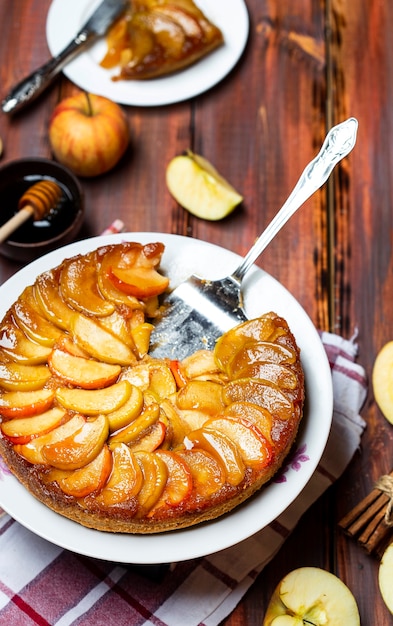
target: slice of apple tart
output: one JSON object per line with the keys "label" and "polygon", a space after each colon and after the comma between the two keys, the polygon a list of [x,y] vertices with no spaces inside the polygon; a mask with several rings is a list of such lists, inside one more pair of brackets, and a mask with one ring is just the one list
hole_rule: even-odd
{"label": "slice of apple tart", "polygon": [[224,39],[221,30],[210,21],[192,0],[130,0],[130,6],[109,30],[106,40],[107,51],[100,65],[106,69],[119,68],[118,74],[112,80],[148,79],[173,73],[193,64],[223,44]]}
{"label": "slice of apple tart", "polygon": [[214,351],[202,350],[181,361],[149,357],[149,340],[155,317],[160,314],[159,297],[168,287],[168,279],[157,270],[165,247],[161,244],[121,243],[107,246],[63,261],[59,266],[38,276],[34,283],[25,289],[0,322],[0,453],[15,476],[35,496],[53,510],[85,526],[110,532],[151,533],[173,530],[216,518],[245,501],[277,472],[294,441],[302,415],[304,395],[304,378],[297,344],[285,320],[272,312],[246,322],[225,333],[217,342]]}

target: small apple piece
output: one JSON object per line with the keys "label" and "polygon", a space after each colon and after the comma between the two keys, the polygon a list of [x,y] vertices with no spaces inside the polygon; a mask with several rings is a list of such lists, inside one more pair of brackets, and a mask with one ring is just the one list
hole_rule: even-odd
{"label": "small apple piece", "polygon": [[374,394],[377,404],[385,418],[393,425],[393,340],[384,345],[377,355],[374,365],[372,375],[372,381]]}
{"label": "small apple piece", "polygon": [[166,463],[156,453],[143,451],[137,451],[135,456],[141,468],[143,476],[143,483],[138,496],[138,510],[136,516],[138,518],[142,517],[155,506],[162,494],[166,484],[168,476],[168,471]]}
{"label": "small apple piece", "polygon": [[80,313],[76,313],[72,316],[71,323],[71,332],[77,344],[94,358],[109,363],[114,363],[122,365],[129,365],[136,363],[136,358],[131,348],[108,330],[103,327],[94,318],[88,317]]}
{"label": "small apple piece", "polygon": [[92,493],[100,491],[104,486],[112,470],[112,456],[108,448],[105,444],[101,451],[88,465],[76,470],[65,470],[51,469],[47,476],[46,481],[51,482],[56,481],[63,492],[76,498],[82,498]]}
{"label": "small apple piece", "polygon": [[360,626],[360,617],[356,601],[351,591],[339,578],[327,571],[316,567],[302,567],[287,574],[276,587],[267,609],[263,622],[263,626],[299,626],[303,624],[338,626]]}
{"label": "small apple piece", "polygon": [[163,460],[167,467],[168,471],[168,475],[165,487],[154,508],[150,511],[149,516],[156,515],[161,507],[169,507],[178,505],[185,501],[190,495],[192,491],[192,475],[185,461],[178,455],[171,451],[160,450],[155,452],[156,456]]}
{"label": "small apple piece", "polygon": [[96,502],[106,507],[113,506],[131,499],[137,495],[142,487],[143,479],[143,475],[139,464],[136,458],[125,444],[118,444],[112,451],[112,456],[113,462],[112,471],[108,481],[100,493],[96,498]]}
{"label": "small apple piece", "polygon": [[109,429],[111,433],[120,430],[135,420],[140,414],[142,410],[144,400],[142,391],[134,385],[131,385],[131,394],[127,401],[116,410],[108,413],[107,415],[109,423]]}
{"label": "small apple piece", "polygon": [[187,155],[177,156],[170,161],[166,170],[166,181],[169,191],[178,203],[194,215],[200,218],[213,221],[222,219],[228,215],[242,202],[243,198],[218,172],[205,158],[188,151]]}
{"label": "small apple piece", "polygon": [[100,175],[112,169],[118,162],[125,152],[129,144],[130,136],[127,118],[123,110],[119,105],[107,98],[98,95],[82,92],[64,99],[54,109],[49,124],[49,141],[55,158],[79,176],[86,177],[92,177]]}
{"label": "small apple piece", "polygon": [[144,408],[144,409],[137,418],[124,428],[111,435],[109,442],[109,447],[111,448],[120,443],[130,444],[137,441],[141,437],[159,420],[160,414],[160,408],[158,404],[152,403]]}
{"label": "small apple piece", "polygon": [[379,586],[382,597],[389,611],[393,614],[393,588],[392,584],[393,576],[393,544],[391,542],[385,550],[380,563],[378,578]]}

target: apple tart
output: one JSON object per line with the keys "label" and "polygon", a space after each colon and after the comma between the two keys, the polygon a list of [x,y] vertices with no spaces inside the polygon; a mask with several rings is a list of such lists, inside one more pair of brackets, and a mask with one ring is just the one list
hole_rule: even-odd
{"label": "apple tart", "polygon": [[168,287],[168,279],[158,270],[164,248],[162,243],[143,244],[129,242],[103,246],[89,253],[64,260],[60,265],[39,275],[33,285],[27,286],[0,322],[0,452],[12,472],[32,494],[51,509],[83,525],[103,531],[144,534],[174,530],[216,518],[244,502],[277,472],[294,442],[302,416],[304,396],[304,380],[299,349],[285,319],[271,312],[236,326],[220,337],[213,350],[200,350],[181,361],[155,358],[149,354],[150,335],[160,311],[159,297]]}
{"label": "apple tart", "polygon": [[109,30],[106,39],[107,51],[100,65],[106,69],[119,68],[118,74],[112,80],[148,79],[173,73],[193,64],[223,44],[224,39],[221,30],[210,21],[192,0],[130,0],[130,6]]}

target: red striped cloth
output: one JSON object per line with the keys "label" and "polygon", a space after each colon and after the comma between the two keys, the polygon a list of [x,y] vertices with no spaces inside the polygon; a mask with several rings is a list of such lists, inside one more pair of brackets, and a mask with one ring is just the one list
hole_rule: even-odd
{"label": "red striped cloth", "polygon": [[332,428],[325,452],[315,473],[301,494],[282,515],[262,531],[233,547],[207,557],[179,563],[169,567],[136,567],[96,560],[66,551],[36,536],[5,514],[0,517],[0,625],[15,626],[175,626],[215,626],[229,615],[263,568],[275,555],[304,512],[343,472],[358,448],[365,424],[359,414],[367,393],[367,382],[363,368],[355,363],[356,344],[329,333],[322,333],[321,337],[331,365],[334,395],[334,412]]}

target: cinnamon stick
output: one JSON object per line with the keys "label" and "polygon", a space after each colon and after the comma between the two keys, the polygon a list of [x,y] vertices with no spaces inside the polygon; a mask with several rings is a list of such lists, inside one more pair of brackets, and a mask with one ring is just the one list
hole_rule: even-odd
{"label": "cinnamon stick", "polygon": [[358,542],[368,553],[381,557],[384,549],[391,538],[393,534],[393,470],[390,474],[383,476],[379,479],[370,493],[343,518],[339,523],[339,527],[349,536],[356,539]]}

